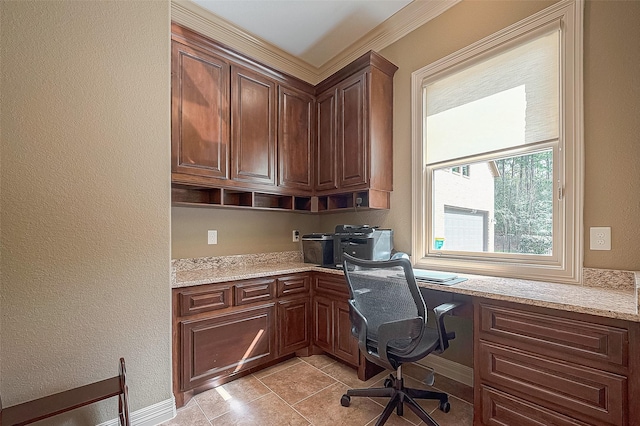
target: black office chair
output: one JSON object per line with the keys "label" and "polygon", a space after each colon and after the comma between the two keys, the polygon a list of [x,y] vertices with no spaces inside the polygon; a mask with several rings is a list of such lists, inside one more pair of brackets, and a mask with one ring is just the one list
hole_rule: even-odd
{"label": "black office chair", "polygon": [[448,347],[448,341],[454,338],[455,334],[446,332],[444,324],[444,315],[460,305],[456,303],[445,303],[433,309],[435,315],[436,329],[427,327],[427,308],[416,282],[410,261],[406,258],[398,258],[386,261],[370,261],[355,258],[347,254],[343,254],[343,269],[350,289],[350,318],[352,326],[352,332],[358,339],[360,350],[366,358],[378,365],[391,370],[396,370],[396,375],[391,374],[384,382],[384,388],[351,389],[341,398],[341,405],[347,408],[350,404],[351,397],[390,397],[390,400],[378,420],[376,426],[383,425],[395,409],[399,416],[403,415],[404,403],[429,426],[438,426],[434,419],[413,399],[439,399],[439,409],[446,413],[450,410],[447,393],[405,388],[402,375],[402,364],[419,360],[432,352],[441,353]]}

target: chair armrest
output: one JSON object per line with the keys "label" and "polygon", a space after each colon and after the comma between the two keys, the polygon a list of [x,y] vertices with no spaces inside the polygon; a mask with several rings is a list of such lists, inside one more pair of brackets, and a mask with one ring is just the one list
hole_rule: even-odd
{"label": "chair armrest", "polygon": [[444,321],[444,316],[449,313],[456,308],[457,308],[463,304],[459,302],[451,302],[447,303],[444,303],[432,309],[435,315],[436,322],[436,326],[438,333],[440,342],[440,346],[437,352],[440,353],[447,349],[449,345],[449,340],[455,339],[455,333],[453,332],[447,333],[445,328]]}
{"label": "chair armrest", "polygon": [[[390,362],[388,353],[389,349],[389,342],[393,340],[408,339],[414,340],[419,337],[425,326],[425,319],[418,317],[394,321],[381,324],[378,329],[378,355],[385,363],[395,369],[397,368],[396,363]],[[409,350],[413,349],[413,345]]]}

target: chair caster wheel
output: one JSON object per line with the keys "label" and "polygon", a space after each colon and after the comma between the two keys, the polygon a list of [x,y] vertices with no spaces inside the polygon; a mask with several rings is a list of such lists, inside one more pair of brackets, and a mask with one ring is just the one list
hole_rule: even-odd
{"label": "chair caster wheel", "polygon": [[349,407],[350,405],[350,396],[344,394],[341,398],[340,402],[343,407]]}
{"label": "chair caster wheel", "polygon": [[393,386],[393,381],[389,378],[388,378],[384,380],[384,386],[385,388],[389,388]]}
{"label": "chair caster wheel", "polygon": [[447,401],[443,401],[445,402],[440,402],[439,407],[439,408],[442,412],[447,413],[450,411],[450,403]]}

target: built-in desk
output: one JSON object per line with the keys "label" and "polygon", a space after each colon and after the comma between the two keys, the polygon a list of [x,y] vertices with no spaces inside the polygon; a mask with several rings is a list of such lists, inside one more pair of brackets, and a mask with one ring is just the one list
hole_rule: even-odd
{"label": "built-in desk", "polygon": [[459,294],[489,299],[520,303],[526,305],[556,309],[563,311],[574,312],[619,319],[640,322],[640,316],[638,311],[639,299],[636,286],[627,285],[616,288],[608,288],[604,282],[600,287],[554,283],[506,278],[465,275],[469,280],[452,286],[448,286],[419,282],[420,287],[448,293]]}
{"label": "built-in desk", "polygon": [[[474,425],[601,425],[640,426],[640,406],[634,402],[640,395],[640,317],[638,307],[637,276],[634,282],[621,284],[604,273],[601,280],[590,280],[593,285],[585,286],[467,275],[468,280],[452,286],[419,283],[430,307],[452,299],[469,302],[454,314],[473,318],[474,384]],[[197,262],[187,263],[187,268],[175,261],[172,284],[174,295],[174,318],[176,310],[200,309],[199,302],[211,307],[223,300],[222,312],[228,312],[229,323],[246,319],[256,323],[256,329],[280,328],[280,322],[292,324],[305,317],[312,322],[308,328],[297,329],[293,341],[288,335],[278,334],[280,340],[288,345],[272,341],[274,356],[265,348],[265,360],[275,359],[288,348],[300,348],[309,341],[305,329],[313,334],[323,317],[348,318],[338,298],[344,298],[342,272],[302,263],[294,255],[290,257],[277,254],[270,260],[249,262],[215,258],[208,268]],[[301,276],[308,276],[312,284],[307,291],[303,285],[289,287],[299,293],[286,294],[287,282],[294,283]],[[181,347],[178,341],[180,332],[177,319],[174,323],[174,361],[179,360]],[[324,334],[311,337],[311,347],[330,345]],[[351,352],[340,334],[341,354],[338,358],[349,359]],[[274,291],[266,283],[242,281],[272,277]],[[203,322],[206,330],[212,330],[221,323],[217,319]],[[339,325],[321,322],[331,335]],[[174,385],[180,382],[180,372],[174,362]],[[193,321],[182,318],[185,332]],[[202,319],[206,314],[195,312],[193,319]],[[200,294],[198,286],[211,291]],[[311,315],[308,309],[310,297],[312,309]]]}

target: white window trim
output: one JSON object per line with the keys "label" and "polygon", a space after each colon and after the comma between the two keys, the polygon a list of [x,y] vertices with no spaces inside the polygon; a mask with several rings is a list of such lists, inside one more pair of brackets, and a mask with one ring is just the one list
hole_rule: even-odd
{"label": "white window trim", "polygon": [[[581,283],[584,245],[583,226],[583,194],[584,172],[583,123],[583,16],[584,0],[563,0],[513,25],[412,73],[411,89],[412,97],[412,183],[413,188],[412,211],[412,260],[414,267],[432,269],[558,282]],[[560,64],[563,77],[560,96],[561,108],[560,138],[564,152],[558,157],[559,161],[563,204],[561,221],[563,226],[559,256],[555,262],[547,264],[503,262],[492,260],[466,258],[428,253],[426,210],[430,204],[426,198],[428,181],[425,155],[423,147],[423,88],[425,79],[439,72],[446,70],[498,46],[503,46],[514,38],[531,32],[552,22],[559,22],[563,29]],[[556,184],[556,193],[560,190]]]}

